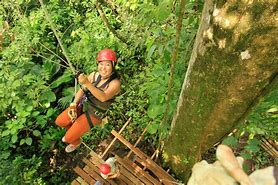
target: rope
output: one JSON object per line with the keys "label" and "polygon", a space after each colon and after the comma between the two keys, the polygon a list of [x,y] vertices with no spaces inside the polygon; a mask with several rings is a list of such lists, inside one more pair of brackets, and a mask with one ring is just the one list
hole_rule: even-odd
{"label": "rope", "polygon": [[81,143],[88,149],[93,152],[93,151],[87,144],[82,141]]}
{"label": "rope", "polygon": [[75,69],[71,63],[66,50],[64,47],[60,38],[58,35],[53,23],[52,22],[48,13],[42,0],[39,0],[40,3],[43,10],[45,14],[46,18],[47,19],[54,34],[56,38],[57,39],[60,46],[63,52],[64,56],[65,56],[68,63],[67,63],[72,71],[74,75],[75,73]]}
{"label": "rope", "polygon": [[[76,73],[76,71],[69,58],[66,50],[64,47],[62,42],[59,36],[58,35],[53,23],[52,22],[48,13],[43,2],[43,0],[39,0],[40,3],[43,11],[44,11],[46,18],[47,19],[54,34],[60,46],[65,57],[67,61],[67,63],[65,60],[65,62],[70,68],[74,76]],[[75,95],[77,92],[77,81],[75,78]]]}

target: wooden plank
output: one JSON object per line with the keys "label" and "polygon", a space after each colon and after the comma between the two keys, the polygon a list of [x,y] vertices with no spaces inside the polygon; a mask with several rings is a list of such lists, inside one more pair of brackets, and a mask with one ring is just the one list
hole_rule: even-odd
{"label": "wooden plank", "polygon": [[96,179],[103,183],[109,184],[116,185],[114,182],[108,179],[103,179],[99,173],[99,168],[92,163],[92,162],[87,159],[83,159],[83,163],[84,161],[88,166],[90,169],[87,170],[89,171],[91,176],[92,176]]}
{"label": "wooden plank", "polygon": [[[106,181],[113,185],[115,184],[118,185],[129,185],[130,183],[130,181],[125,177],[121,175],[115,179],[109,179],[107,180],[106,178]],[[101,163],[102,165],[102,163],[90,160],[85,161],[87,160],[83,160],[84,162],[86,161],[87,164],[91,166],[89,167],[95,166],[92,168],[97,168],[97,171],[99,166]],[[96,163],[97,165],[97,166],[95,165]]]}
{"label": "wooden plank", "polygon": [[[135,148],[143,138],[143,137],[147,130],[147,127],[146,127],[143,132],[137,140],[135,144],[134,145]],[[131,151],[127,154],[127,158],[129,158],[132,153],[132,151]],[[119,134],[121,134],[120,132]]]}
{"label": "wooden plank", "polygon": [[80,185],[80,184],[75,178],[71,183],[71,185]]}
{"label": "wooden plank", "polygon": [[[117,182],[117,184],[122,184],[129,185],[134,183],[128,179],[123,173],[122,175],[121,168],[119,165],[120,174],[117,178],[116,180],[115,178],[115,182]],[[119,181],[121,182],[118,182]]]}
{"label": "wooden plank", "polygon": [[104,178],[98,177],[96,172],[93,172],[95,171],[88,166],[85,166],[83,169],[86,173],[92,177],[95,181],[98,181],[102,183],[100,184],[110,184],[103,179]]}
{"label": "wooden plank", "polygon": [[161,184],[158,180],[153,177],[148,173],[141,168],[139,166],[128,159],[124,159],[125,163],[127,163],[131,166],[137,171],[141,171],[139,172],[141,173],[151,182],[156,185],[157,184]]}
{"label": "wooden plank", "polygon": [[114,179],[111,180],[114,182],[118,185],[131,185],[129,184],[124,181],[122,177],[125,177],[123,176],[119,177],[118,177]]}
{"label": "wooden plank", "polygon": [[90,156],[89,161],[93,164],[98,168],[99,166],[105,162],[103,159],[101,159],[99,155],[92,151],[90,153],[91,158]]}
{"label": "wooden plank", "polygon": [[159,179],[160,183],[167,185],[177,184],[175,183],[177,183],[175,179],[172,176],[172,179],[170,179],[166,177],[164,177],[160,170],[156,170],[156,168],[148,163],[148,162],[143,160],[139,158],[136,158],[135,160],[153,172],[154,174]]}
{"label": "wooden plank", "polygon": [[160,181],[163,180],[164,184],[170,184],[168,185],[174,184],[169,182],[176,182],[174,178],[171,176],[162,168],[154,162],[145,154],[137,148],[135,147],[130,143],[114,130],[112,130],[111,133],[120,141],[131,150],[140,158],[142,159],[142,164],[152,171],[160,180]]}
{"label": "wooden plank", "polygon": [[278,156],[277,146],[276,143],[270,140],[263,138],[261,140],[261,145],[263,148],[265,150],[273,157],[277,158]]}
{"label": "wooden plank", "polygon": [[99,163],[101,163],[101,164],[105,162],[98,154],[93,151],[91,151],[90,154],[93,158],[94,159]]}
{"label": "wooden plank", "polygon": [[128,171],[123,165],[119,164],[120,171],[121,175],[125,176],[128,180],[128,184],[144,185],[144,183],[139,180],[136,176]]}
{"label": "wooden plank", "polygon": [[[104,158],[109,151],[116,141],[116,139],[115,137],[106,149],[101,156],[101,158]],[[119,134],[121,134],[126,127],[130,122],[131,120],[131,116],[126,123],[125,123],[121,129],[120,128]]]}
{"label": "wooden plank", "polygon": [[94,184],[95,182],[96,181],[92,178],[83,170],[78,166],[74,168],[74,171],[83,178],[86,182],[90,184]]}
{"label": "wooden plank", "polygon": [[[153,183],[147,178],[145,174],[146,172],[143,171],[140,167],[135,164],[135,166],[132,166],[129,164],[133,162],[128,163],[129,159],[127,158],[123,159],[119,158],[121,157],[115,156],[117,160],[117,162],[118,162],[123,165],[126,169],[132,173],[145,184],[148,185],[152,185]],[[160,183],[157,180],[158,184]],[[155,180],[154,178],[153,180]]]}
{"label": "wooden plank", "polygon": [[76,178],[77,181],[82,185],[88,185],[88,183],[79,176],[79,177]]}
{"label": "wooden plank", "polygon": [[[106,184],[105,182],[106,185],[108,182],[108,184],[117,185],[127,185],[132,184],[132,182],[124,176],[122,175],[121,175],[115,179],[107,179],[105,180]],[[98,166],[95,165],[96,161],[92,161],[87,159],[83,159],[83,163],[84,161],[89,167],[94,169],[94,171],[98,172]],[[97,164],[100,164],[98,161]],[[102,178],[100,175],[98,176]]]}

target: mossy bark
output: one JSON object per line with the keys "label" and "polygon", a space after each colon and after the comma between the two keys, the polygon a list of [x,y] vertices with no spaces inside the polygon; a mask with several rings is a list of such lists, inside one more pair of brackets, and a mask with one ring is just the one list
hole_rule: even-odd
{"label": "mossy bark", "polygon": [[277,55],[278,37],[277,26],[278,24],[277,1],[273,0],[262,1],[254,0],[243,0],[239,1],[233,0],[206,0],[204,7],[201,22],[194,45],[194,47],[178,104],[176,113],[175,113],[169,138],[165,143],[164,158],[169,162],[176,174],[183,177],[187,181],[194,163],[201,159],[201,155],[232,130],[238,124],[244,119],[257,100],[262,96],[262,92],[272,83],[277,80],[277,74],[278,64]]}

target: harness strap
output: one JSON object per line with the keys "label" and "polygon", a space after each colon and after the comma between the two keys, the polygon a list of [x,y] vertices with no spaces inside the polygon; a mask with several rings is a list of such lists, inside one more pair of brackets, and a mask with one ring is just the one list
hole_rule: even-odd
{"label": "harness strap", "polygon": [[99,75],[98,74],[97,80],[93,82],[93,84],[96,88],[97,84],[101,81],[101,76]]}
{"label": "harness strap", "polygon": [[85,115],[90,126],[90,128],[93,128],[94,126],[92,121],[90,117],[90,115],[88,111],[87,112],[86,110]]}
{"label": "harness strap", "polygon": [[91,128],[95,127],[94,126],[92,121],[90,117],[90,115],[88,109],[88,105],[87,101],[84,101],[83,104],[83,112],[84,112],[90,127]]}
{"label": "harness strap", "polygon": [[[92,120],[91,120],[88,108],[88,104],[87,100],[91,101],[90,100],[89,98],[87,99],[86,97],[86,100],[82,102],[83,106],[83,112],[84,112],[88,122],[91,128],[95,127],[94,126]],[[103,83],[100,87],[98,87],[99,89],[102,88],[106,87],[111,81],[115,79],[114,72],[109,78],[108,80]],[[96,88],[97,84],[101,81],[101,76],[99,75],[98,75],[97,79],[93,84]],[[87,97],[92,93],[85,91],[83,92],[85,92],[85,96]],[[100,113],[104,111],[102,110],[101,110],[97,107],[94,108],[99,109]]]}
{"label": "harness strap", "polygon": [[[109,80],[107,80],[99,87],[97,88],[103,88],[107,86],[111,81],[115,79],[114,73],[107,79]],[[99,75],[98,75],[97,79],[94,83],[93,81],[93,84],[96,88],[98,84],[101,80],[101,76]]]}

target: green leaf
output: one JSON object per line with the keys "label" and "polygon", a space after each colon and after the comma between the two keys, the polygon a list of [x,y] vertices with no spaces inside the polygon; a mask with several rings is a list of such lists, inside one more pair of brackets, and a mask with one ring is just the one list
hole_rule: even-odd
{"label": "green leaf", "polygon": [[7,159],[10,155],[11,154],[10,151],[1,151],[0,158],[1,159]]}
{"label": "green leaf", "polygon": [[150,59],[152,56],[157,46],[155,45],[153,45],[150,49],[147,55],[147,59]]}
{"label": "green leaf", "polygon": [[49,108],[50,107],[50,103],[48,102],[44,104],[45,109],[46,108]]}
{"label": "green leaf", "polygon": [[157,105],[158,106],[153,106],[149,108],[148,109],[147,113],[150,118],[155,119],[156,118],[164,112],[161,110],[161,107]]}
{"label": "green leaf", "polygon": [[271,108],[268,110],[266,111],[269,113],[273,113],[278,112],[278,107],[275,107]]}
{"label": "green leaf", "polygon": [[47,111],[46,117],[49,117],[55,113],[55,110],[53,108],[49,108]]}
{"label": "green leaf", "polygon": [[34,130],[33,133],[33,135],[37,137],[41,135],[41,132],[38,130]]}
{"label": "green leaf", "polygon": [[21,139],[20,141],[20,145],[23,145],[25,143],[25,139]]}
{"label": "green leaf", "polygon": [[38,111],[36,111],[32,113],[32,116],[35,117],[39,115],[41,113]]}
{"label": "green leaf", "polygon": [[248,141],[249,145],[256,145],[256,146],[260,145],[260,141],[258,139],[254,138],[252,139],[251,139]]}
{"label": "green leaf", "polygon": [[14,124],[14,125],[10,131],[10,132],[12,135],[17,134],[17,132],[19,128],[17,124]]}
{"label": "green leaf", "polygon": [[51,77],[55,75],[60,69],[60,65],[57,64],[50,60],[46,60],[43,66],[43,67],[51,76]]}
{"label": "green leaf", "polygon": [[20,81],[19,80],[15,80],[12,85],[13,88],[16,88],[20,86]]}
{"label": "green leaf", "polygon": [[31,112],[33,110],[33,106],[29,106],[25,109],[29,112]]}
{"label": "green leaf", "polygon": [[52,102],[56,100],[56,96],[55,93],[54,93],[50,90],[49,89],[45,91],[41,94],[40,99],[40,101],[44,101],[47,100],[47,102]]}
{"label": "green leaf", "polygon": [[227,145],[232,147],[236,147],[237,145],[237,140],[234,136],[230,136],[226,138],[222,141],[222,144]]}
{"label": "green leaf", "polygon": [[10,134],[10,130],[4,130],[1,135],[2,137],[6,136]]}
{"label": "green leaf", "polygon": [[252,159],[252,155],[248,153],[241,152],[240,155],[241,156],[245,159],[248,160],[248,159]]}
{"label": "green leaf", "polygon": [[31,112],[22,111],[21,111],[17,113],[17,116],[20,117],[26,117],[31,114],[29,113]]}
{"label": "green leaf", "polygon": [[13,135],[11,139],[11,142],[14,143],[17,141],[18,137],[17,135]]}
{"label": "green leaf", "polygon": [[37,65],[33,66],[30,72],[32,72],[30,73],[37,76],[41,75],[42,71],[41,66],[40,65]]}
{"label": "green leaf", "polygon": [[160,21],[162,22],[163,21],[168,17],[169,17],[169,16],[171,12],[171,1],[167,1],[169,0],[165,1],[164,1],[159,4],[159,6],[155,9],[157,10],[156,14],[156,18]]}
{"label": "green leaf", "polygon": [[63,83],[65,83],[70,81],[74,78],[72,78],[72,74],[66,71],[66,72],[52,83],[50,87],[51,89],[55,88],[59,86]]}
{"label": "green leaf", "polygon": [[39,125],[43,127],[45,126],[47,122],[46,118],[42,115],[40,115],[36,117],[37,123]]}
{"label": "green leaf", "polygon": [[154,134],[158,131],[159,127],[159,124],[152,124],[148,126],[147,130],[150,134]]}
{"label": "green leaf", "polygon": [[253,138],[255,139],[252,139],[248,141],[248,145],[247,145],[243,148],[245,148],[245,150],[255,153],[259,151],[260,149],[259,145],[260,143],[257,139]]}
{"label": "green leaf", "polygon": [[254,145],[248,145],[244,147],[245,149],[254,153],[258,152],[260,149],[258,146]]}
{"label": "green leaf", "polygon": [[30,146],[32,143],[32,138],[28,137],[28,139],[27,137],[25,141],[26,143],[26,144]]}

